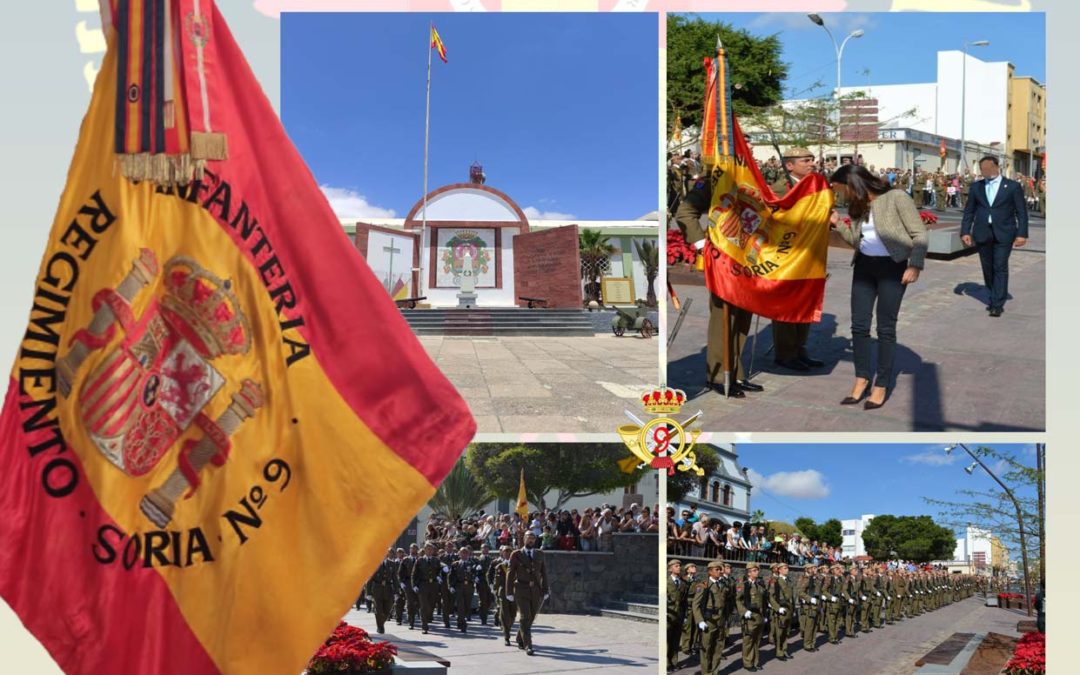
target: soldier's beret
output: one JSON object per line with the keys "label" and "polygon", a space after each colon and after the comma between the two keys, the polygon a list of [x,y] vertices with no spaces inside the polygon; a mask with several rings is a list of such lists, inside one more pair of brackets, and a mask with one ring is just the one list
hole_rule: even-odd
{"label": "soldier's beret", "polygon": [[718,560],[715,560],[708,563],[707,569],[720,568],[724,567],[724,563]]}
{"label": "soldier's beret", "polygon": [[674,566],[679,565],[681,566],[681,561],[677,559],[673,559],[668,562],[668,568],[670,568]]}

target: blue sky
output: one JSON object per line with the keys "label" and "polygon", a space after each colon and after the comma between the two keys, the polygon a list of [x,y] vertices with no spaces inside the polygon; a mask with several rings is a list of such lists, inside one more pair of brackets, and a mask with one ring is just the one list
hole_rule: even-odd
{"label": "blue sky", "polygon": [[[939,516],[938,507],[924,503],[923,497],[955,501],[965,500],[956,492],[961,489],[988,490],[998,488],[995,482],[979,468],[970,477],[964,470],[972,461],[959,447],[947,456],[943,444],[744,444],[736,445],[740,465],[749,469],[756,485],[751,496],[751,510],[762,509],[768,518],[790,522],[803,515],[820,522],[834,517],[841,519],[857,518],[863,514],[920,515]],[[997,449],[1011,451],[1021,462],[1035,467],[1034,445],[986,444]],[[987,463],[1001,478],[1006,469]],[[966,443],[974,451],[980,444]]]}
{"label": "blue sky", "polygon": [[[842,86],[864,86],[868,81],[863,69],[869,69],[870,85],[932,82],[936,80],[936,52],[961,49],[963,42],[990,40],[989,46],[971,48],[972,55],[984,61],[1008,61],[1016,65],[1016,75],[1031,76],[1045,84],[1045,15],[1041,13],[927,13],[917,12],[821,14],[839,44],[851,31],[862,28],[866,35],[849,40],[842,55]],[[835,86],[836,61],[833,45],[824,29],[812,23],[805,13],[707,13],[699,15],[710,21],[719,20],[761,36],[778,34],[783,46],[782,58],[789,66],[785,96],[808,97],[829,95]],[[805,91],[819,80],[823,83],[818,89]]]}
{"label": "blue sky", "polygon": [[[476,159],[484,165],[488,185],[504,191],[533,217],[543,214],[581,219],[635,219],[658,208],[658,25],[656,15],[635,13],[567,14],[464,13],[460,14],[315,13],[282,15],[281,114],[286,128],[321,185],[333,188],[329,193],[340,215],[404,216],[422,194],[425,88],[429,21],[433,21],[447,48],[448,64],[433,56],[432,73],[429,190],[452,182],[467,182],[469,165]],[[341,208],[365,212],[341,214]]]}

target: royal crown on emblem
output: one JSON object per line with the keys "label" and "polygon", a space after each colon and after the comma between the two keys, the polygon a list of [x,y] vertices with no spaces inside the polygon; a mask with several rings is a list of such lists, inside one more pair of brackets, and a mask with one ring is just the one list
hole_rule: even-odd
{"label": "royal crown on emblem", "polygon": [[686,400],[685,392],[681,390],[674,390],[666,387],[662,387],[645,393],[641,396],[645,410],[650,413],[678,413]]}
{"label": "royal crown on emblem", "polygon": [[250,347],[250,328],[228,280],[223,281],[187,257],[177,257],[170,260],[165,267],[165,294],[161,302],[162,312],[172,325],[197,349],[207,358],[212,359],[224,354],[244,354]]}

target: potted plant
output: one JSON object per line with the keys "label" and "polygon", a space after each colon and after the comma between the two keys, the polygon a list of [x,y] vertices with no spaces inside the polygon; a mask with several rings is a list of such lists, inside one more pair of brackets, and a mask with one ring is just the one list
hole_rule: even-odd
{"label": "potted plant", "polygon": [[1040,675],[1045,673],[1045,634],[1037,632],[1027,633],[1018,641],[1012,657],[1003,670],[1004,675]]}
{"label": "potted plant", "polygon": [[306,673],[313,674],[333,673],[337,675],[354,675],[362,673],[391,673],[397,648],[389,642],[374,642],[363,629],[341,622],[327,640],[309,660]]}

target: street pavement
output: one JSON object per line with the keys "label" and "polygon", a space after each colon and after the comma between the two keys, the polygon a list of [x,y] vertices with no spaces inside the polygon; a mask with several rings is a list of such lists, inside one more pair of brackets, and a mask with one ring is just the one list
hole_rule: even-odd
{"label": "street pavement", "polygon": [[429,355],[460,392],[477,421],[479,433],[529,432],[534,433],[612,433],[626,421],[625,409],[641,414],[640,395],[658,383],[660,337],[642,338],[636,334],[617,337],[608,333],[589,337],[418,337]]}
{"label": "street pavement", "polygon": [[[920,278],[905,294],[899,318],[894,390],[883,409],[864,411],[861,406],[839,406],[839,401],[850,393],[854,376],[850,338],[851,248],[830,247],[822,322],[811,326],[808,351],[827,365],[804,374],[789,371],[773,364],[771,321],[761,319],[753,357],[753,381],[764,386],[766,391],[731,400],[704,389],[708,294],[704,286],[676,285],[680,298],[694,300],[668,355],[668,385],[685,391],[694,410],[704,411],[703,427],[710,431],[1040,431],[1045,429],[1045,219],[1032,216],[1027,246],[1014,250],[1010,260],[1010,299],[1001,318],[990,318],[986,311],[987,299],[978,254],[928,260]],[[960,211],[954,208],[939,216],[942,222],[959,222]],[[678,313],[668,304],[668,326],[673,326]],[[750,365],[750,342],[743,363]]]}
{"label": "street pavement", "polygon": [[[932,612],[901,621],[869,633],[860,633],[857,638],[842,638],[840,645],[829,644],[825,635],[818,636],[818,652],[803,652],[801,634],[789,640],[789,654],[794,656],[786,662],[774,659],[774,646],[770,644],[761,648],[761,671],[783,675],[818,675],[823,672],[832,675],[908,675],[917,672],[916,662],[955,633],[997,633],[1018,638],[1017,622],[1028,618],[1023,611],[984,606],[984,600],[978,595]],[[722,675],[744,671],[742,667],[739,632],[736,628],[724,656]],[[697,675],[700,671],[696,657],[689,661],[683,654],[684,663],[677,672],[683,675]]]}
{"label": "street pavement", "polygon": [[501,632],[492,626],[481,626],[474,619],[465,635],[454,629],[447,630],[438,622],[427,635],[422,635],[418,625],[414,631],[390,621],[383,636],[375,633],[375,614],[353,609],[343,619],[370,632],[373,639],[389,641],[397,645],[411,645],[450,661],[449,673],[482,673],[486,675],[509,675],[539,673],[564,673],[586,671],[621,674],[654,675],[659,667],[658,629],[656,623],[644,623],[609,617],[541,613],[533,627],[534,657],[515,647],[505,647]]}

